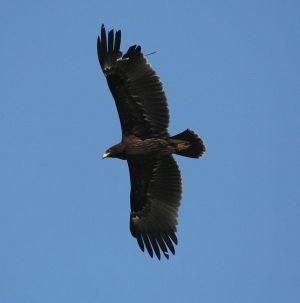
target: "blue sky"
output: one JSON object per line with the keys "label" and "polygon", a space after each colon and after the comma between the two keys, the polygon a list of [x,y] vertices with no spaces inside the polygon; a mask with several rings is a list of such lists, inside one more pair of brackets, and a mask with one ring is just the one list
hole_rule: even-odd
{"label": "blue sky", "polygon": [[[256,302],[300,302],[300,188],[299,184],[300,120],[300,35],[299,1],[107,1],[14,1],[2,0],[0,4],[1,67],[0,158],[0,240],[0,303],[109,302]],[[198,132],[206,142],[208,151],[201,160],[176,157],[182,171],[184,191],[180,212],[176,255],[167,260],[158,261],[141,252],[129,231],[129,177],[126,163],[118,160],[101,160],[100,155],[110,146],[119,141],[121,133],[116,109],[96,58],[96,38],[102,22],[108,28],[122,29],[122,50],[135,43],[141,44],[145,53],[158,52],[148,58],[163,81],[171,113],[170,133],[174,134],[189,127]]]}

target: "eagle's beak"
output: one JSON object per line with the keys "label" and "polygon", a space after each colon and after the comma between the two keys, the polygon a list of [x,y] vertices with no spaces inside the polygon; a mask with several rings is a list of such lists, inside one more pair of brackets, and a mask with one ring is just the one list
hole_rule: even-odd
{"label": "eagle's beak", "polygon": [[107,152],[103,154],[102,159],[107,158],[110,154],[111,153]]}

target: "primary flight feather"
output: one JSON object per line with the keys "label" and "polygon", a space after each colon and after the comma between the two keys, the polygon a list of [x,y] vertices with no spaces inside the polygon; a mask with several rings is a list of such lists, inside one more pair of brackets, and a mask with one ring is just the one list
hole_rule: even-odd
{"label": "primary flight feather", "polygon": [[122,138],[121,142],[111,147],[104,153],[103,158],[109,157],[127,160],[130,175],[131,187],[130,200],[131,204],[130,223],[131,234],[136,238],[139,245],[142,250],[146,248],[151,257],[155,254],[159,260],[162,252],[167,259],[170,251],[175,254],[174,244],[177,244],[176,230],[178,213],[182,191],[180,170],[172,155],[173,153],[192,158],[199,158],[205,151],[205,146],[202,140],[192,131],[188,129],[174,137],[168,134],[169,114],[166,98],[161,82],[141,51],[141,47],[137,45],[130,46],[124,56],[120,50],[121,42],[121,31],[110,30],[107,34],[103,24],[97,42],[97,49],[99,62],[115,101],[122,129]]}

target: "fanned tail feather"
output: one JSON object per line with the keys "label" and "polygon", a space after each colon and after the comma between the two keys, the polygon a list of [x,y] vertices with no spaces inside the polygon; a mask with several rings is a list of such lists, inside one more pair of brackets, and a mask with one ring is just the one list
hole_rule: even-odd
{"label": "fanned tail feather", "polygon": [[195,158],[199,158],[206,150],[206,148],[202,140],[196,133],[189,129],[188,129],[184,131],[183,132],[171,137],[171,142],[176,145],[177,149],[174,154],[176,154],[187,157]]}

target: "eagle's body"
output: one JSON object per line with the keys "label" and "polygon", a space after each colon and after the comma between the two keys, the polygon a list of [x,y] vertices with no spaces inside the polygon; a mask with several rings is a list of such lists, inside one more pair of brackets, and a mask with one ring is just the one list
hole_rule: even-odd
{"label": "eagle's body", "polygon": [[108,152],[110,157],[113,157],[125,160],[127,160],[135,156],[140,156],[146,158],[160,158],[180,151],[188,147],[188,143],[184,142],[179,142],[170,138],[166,139],[158,138],[153,138],[141,139],[135,136],[131,135],[130,136],[124,137],[120,143],[110,148]]}
{"label": "eagle's body", "polygon": [[99,61],[116,104],[122,128],[122,138],[121,142],[107,150],[103,156],[127,160],[130,174],[131,186],[130,200],[131,204],[130,227],[132,235],[136,238],[141,249],[146,248],[152,258],[154,252],[159,259],[161,251],[168,258],[168,248],[174,255],[175,251],[173,243],[177,244],[176,230],[178,211],[182,192],[180,171],[177,164],[172,155],[173,153],[188,157],[197,158],[203,154],[205,147],[201,139],[192,131],[188,129],[180,134],[171,137],[168,132],[169,114],[166,99],[161,82],[141,52],[141,47],[135,45],[130,47],[124,56],[120,51],[121,31],[109,31],[107,36],[103,24],[97,45]]}

